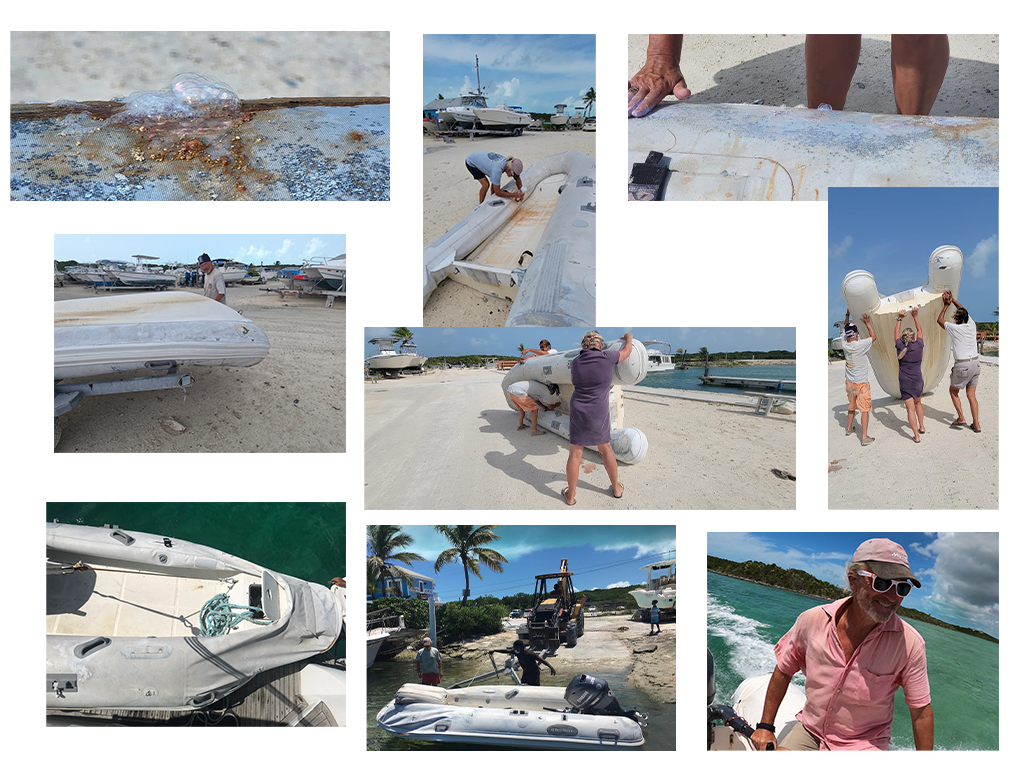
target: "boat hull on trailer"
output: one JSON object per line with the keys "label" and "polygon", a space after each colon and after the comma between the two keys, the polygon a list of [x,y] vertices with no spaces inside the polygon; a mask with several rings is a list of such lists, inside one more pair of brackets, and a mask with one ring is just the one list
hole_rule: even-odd
{"label": "boat hull on trailer", "polygon": [[402,686],[395,698],[379,711],[376,722],[389,734],[404,738],[436,742],[451,742],[519,748],[589,750],[638,750],[643,748],[644,738],[640,725],[630,718],[616,715],[590,715],[556,711],[567,709],[563,688],[528,686],[481,686],[450,690],[429,686],[407,684]]}
{"label": "boat hull on trailer", "polygon": [[[115,529],[53,523],[47,525],[47,709],[189,710],[201,708],[223,698],[263,671],[306,659],[330,648],[342,631],[344,614],[342,593],[275,572],[215,549],[159,535]],[[198,629],[203,605],[218,592],[227,594],[230,604],[259,607],[267,624],[243,622],[220,636],[203,637]]]}
{"label": "boat hull on trailer", "polygon": [[[596,321],[596,187],[594,158],[577,151],[569,151],[543,159],[530,166],[521,177],[524,202],[493,196],[479,205],[461,222],[424,249],[423,296],[424,305],[440,281],[454,277],[489,295],[514,299],[506,326],[593,326]],[[555,175],[566,177],[558,189],[558,199],[541,233],[513,255],[511,263],[498,267],[472,261],[473,252],[505,227],[514,225],[517,212],[526,211],[531,196]],[[509,182],[503,189],[515,190],[515,182]]]}
{"label": "boat hull on trailer", "polygon": [[[510,369],[502,379],[502,389],[509,407],[514,410],[515,406],[508,394],[508,386],[519,381],[535,381],[545,384],[558,384],[562,400],[559,410],[537,411],[538,425],[548,431],[569,440],[569,422],[568,409],[573,390],[571,368],[572,361],[580,354],[581,349],[557,353],[529,358]],[[610,420],[612,425],[610,441],[613,452],[618,459],[626,463],[638,463],[646,457],[648,443],[646,435],[640,429],[624,427],[620,415],[622,411],[621,387],[613,386],[609,395]],[[634,339],[629,357],[615,366],[613,380],[615,384],[635,385],[644,379],[647,373],[647,352],[642,343]],[[624,343],[621,339],[606,345],[606,349],[621,350]]]}
{"label": "boat hull on trailer", "polygon": [[259,327],[224,304],[188,292],[173,291],[154,294],[100,297],[54,302],[54,380],[166,367],[168,362],[184,365],[248,367],[259,363],[269,354],[269,339]]}

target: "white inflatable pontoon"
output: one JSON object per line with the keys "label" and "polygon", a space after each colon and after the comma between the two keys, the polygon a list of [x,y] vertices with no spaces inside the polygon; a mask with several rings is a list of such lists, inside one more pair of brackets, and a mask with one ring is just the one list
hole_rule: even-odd
{"label": "white inflatable pontoon", "polygon": [[[118,529],[47,523],[46,640],[47,709],[188,710],[202,708],[223,698],[261,672],[305,659],[330,648],[343,629],[344,595],[339,591],[281,574],[211,548],[163,536]],[[310,671],[309,688],[331,689],[321,678],[332,671]],[[344,677],[334,699],[344,696]]]}
{"label": "white inflatable pontoon", "polygon": [[[646,716],[621,711],[604,682],[588,675],[578,675],[568,687],[508,686],[487,685],[458,689],[450,689],[414,684],[404,684],[393,699],[377,713],[377,723],[392,736],[426,741],[495,745],[517,748],[590,750],[640,750],[645,743],[641,724],[646,725]],[[597,708],[570,706],[573,688],[581,677],[605,685]],[[609,713],[588,714],[580,710]],[[608,701],[615,706],[602,708]]]}
{"label": "white inflatable pontoon", "polygon": [[[505,326],[593,326],[596,322],[596,186],[595,159],[581,152],[569,151],[536,162],[522,173],[523,202],[491,195],[461,222],[423,250],[423,304],[441,281],[449,278],[487,294],[514,300]],[[514,180],[502,189],[515,190]]]}
{"label": "white inflatable pontoon", "polygon": [[[922,374],[925,392],[933,391],[949,372],[951,345],[948,334],[935,323],[943,307],[942,294],[945,290],[951,290],[955,298],[958,294],[963,262],[962,252],[954,246],[938,247],[928,259],[928,279],[924,285],[887,296],[879,295],[872,273],[862,270],[856,270],[847,274],[842,283],[842,292],[851,315],[851,322],[857,323],[862,339],[869,337],[860,319],[863,314],[869,314],[877,337],[868,353],[874,374],[883,390],[892,397],[900,399],[898,364],[894,342],[894,330],[899,310],[904,308],[908,313],[902,323],[904,328],[914,328],[913,318],[908,314],[911,308],[918,307],[918,317],[924,341],[924,354],[922,362]],[[947,311],[947,321],[952,322],[952,313]]]}
{"label": "white inflatable pontoon", "polygon": [[[569,351],[529,358],[510,369],[502,379],[502,389],[509,407],[516,410],[507,392],[509,386],[518,381],[535,381],[546,385],[552,383],[559,385],[561,404],[556,411],[538,410],[538,426],[569,440],[569,403],[573,390],[571,374],[571,362],[580,354],[581,348]],[[625,463],[639,463],[646,457],[648,442],[646,435],[638,428],[624,428],[624,406],[621,385],[636,385],[645,378],[647,371],[647,353],[643,344],[634,339],[630,356],[615,366],[614,382],[609,395],[609,406],[612,426],[610,443],[615,456]],[[621,339],[605,344],[605,349],[621,350],[624,343]]]}
{"label": "white inflatable pontoon", "polygon": [[663,200],[827,200],[829,187],[933,187],[998,186],[999,120],[988,118],[906,116],[753,105],[665,103],[646,116],[628,120],[628,173],[636,163],[644,163],[652,150],[664,154],[660,164],[670,169]]}
{"label": "white inflatable pontoon", "polygon": [[164,368],[169,363],[184,365],[248,367],[261,362],[269,352],[269,339],[258,326],[225,305],[204,297],[186,292],[169,291],[161,293],[107,296],[54,302],[54,379],[58,380],[151,368]]}

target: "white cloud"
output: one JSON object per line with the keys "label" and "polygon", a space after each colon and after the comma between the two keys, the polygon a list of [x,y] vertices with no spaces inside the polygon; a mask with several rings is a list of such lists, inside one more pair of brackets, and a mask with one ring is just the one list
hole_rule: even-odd
{"label": "white cloud", "polygon": [[308,259],[318,255],[327,247],[325,242],[316,237],[312,237],[306,244],[302,257],[304,259]]}
{"label": "white cloud", "polygon": [[292,245],[292,241],[286,238],[283,242],[281,247],[277,250],[276,254],[279,256],[283,256],[288,253]]}
{"label": "white cloud", "polygon": [[998,635],[999,611],[999,558],[997,533],[940,533],[929,545],[913,549],[920,554],[935,558],[934,566],[918,574],[925,573],[933,579],[932,593],[924,602],[930,605],[925,609],[933,613],[942,612],[945,618],[953,623],[977,627]]}
{"label": "white cloud", "polygon": [[619,581],[606,586],[605,589],[612,589],[621,588],[625,587],[630,586],[630,582],[626,581]]}
{"label": "white cloud", "polygon": [[994,257],[998,258],[998,235],[994,234],[977,244],[971,253],[966,259],[966,264],[968,271],[973,278],[981,278],[985,276],[987,265],[990,259]]}
{"label": "white cloud", "polygon": [[828,253],[828,258],[840,260],[844,258],[849,250],[853,243],[853,237],[848,235],[838,243],[830,243]]}

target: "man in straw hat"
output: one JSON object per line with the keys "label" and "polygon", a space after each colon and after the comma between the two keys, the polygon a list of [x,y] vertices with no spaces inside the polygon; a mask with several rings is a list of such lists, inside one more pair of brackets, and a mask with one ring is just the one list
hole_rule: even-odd
{"label": "man in straw hat", "polygon": [[890,539],[869,539],[859,546],[846,570],[852,596],[803,612],[775,647],[777,663],[767,690],[763,712],[752,740],[759,751],[776,745],[774,720],[793,675],[800,670],[806,675],[806,701],[797,723],[782,739],[779,750],[887,750],[890,743],[895,690],[902,686],[910,712],[916,750],[933,749],[933,720],[924,643],[919,633],[896,615],[896,610],[913,587],[922,586],[910,568],[905,550]]}

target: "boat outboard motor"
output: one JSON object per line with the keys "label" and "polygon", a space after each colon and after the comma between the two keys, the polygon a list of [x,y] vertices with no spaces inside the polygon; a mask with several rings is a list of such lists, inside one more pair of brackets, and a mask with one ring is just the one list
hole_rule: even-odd
{"label": "boat outboard motor", "polygon": [[[708,728],[708,750],[711,750],[714,739],[714,733],[713,726],[715,722],[722,721],[734,730],[749,738],[753,735],[755,729],[729,705],[712,703],[716,691],[715,680],[715,665],[713,656],[708,648],[708,708],[707,712]],[[773,746],[769,745],[767,749],[772,750]]]}
{"label": "boat outboard motor", "polygon": [[579,714],[620,716],[632,719],[643,727],[647,727],[647,715],[632,709],[628,711],[622,709],[615,696],[605,680],[585,673],[581,673],[573,678],[566,688],[564,697],[571,707],[573,712]]}

